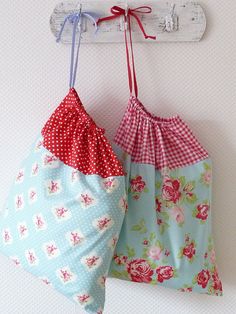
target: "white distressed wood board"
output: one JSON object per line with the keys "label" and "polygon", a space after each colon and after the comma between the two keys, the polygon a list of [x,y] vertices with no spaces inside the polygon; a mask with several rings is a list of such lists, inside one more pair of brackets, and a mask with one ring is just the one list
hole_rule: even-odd
{"label": "white distressed wood board", "polygon": [[[200,41],[206,29],[206,18],[203,10],[199,3],[186,1],[175,3],[175,8],[174,12],[178,18],[178,27],[176,31],[168,32],[164,30],[165,22],[165,18],[170,12],[171,4],[175,2],[167,2],[147,1],[142,4],[152,8],[152,12],[148,14],[138,14],[143,24],[147,34],[156,36],[156,40],[145,39],[135,19],[131,18],[132,20],[133,42],[173,42]],[[106,1],[102,2],[94,1],[65,1],[57,4],[50,18],[50,25],[52,33],[57,36],[66,15],[67,15],[73,12],[79,12],[80,2],[82,5],[82,10],[95,13],[99,17],[111,15],[110,9],[114,4],[125,8],[125,2],[121,1]],[[123,26],[123,17],[104,22],[99,25],[99,29],[95,37],[94,32],[94,28],[91,21],[83,19],[83,26],[82,43],[101,43],[124,42]],[[68,22],[63,32],[61,40],[64,43],[71,43],[71,37],[72,27]],[[140,2],[129,1],[129,7],[132,9],[140,6]]]}

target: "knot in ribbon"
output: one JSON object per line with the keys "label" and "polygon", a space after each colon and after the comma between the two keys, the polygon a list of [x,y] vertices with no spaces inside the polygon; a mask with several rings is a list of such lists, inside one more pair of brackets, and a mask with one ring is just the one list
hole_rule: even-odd
{"label": "knot in ribbon", "polygon": [[97,23],[99,24],[99,23],[107,20],[111,20],[121,16],[125,16],[124,17],[126,23],[126,19],[128,16],[129,25],[130,27],[130,18],[131,16],[134,17],[137,22],[139,27],[141,30],[146,40],[147,38],[155,40],[157,36],[153,36],[147,35],[144,29],[143,25],[139,16],[138,17],[138,13],[144,14],[148,14],[152,12],[152,11],[151,7],[147,6],[141,6],[133,9],[129,8],[127,10],[118,6],[113,6],[110,11],[114,15],[98,19]]}
{"label": "knot in ribbon", "polygon": [[81,28],[81,22],[82,18],[86,18],[90,19],[95,27],[95,32],[97,31],[98,27],[97,28],[97,23],[95,17],[89,12],[85,12],[79,11],[81,12],[73,13],[72,13],[66,16],[64,20],[59,33],[56,40],[58,43],[61,39],[61,37],[65,26],[67,22],[69,22],[75,26],[79,25],[79,31],[81,32],[80,26]]}

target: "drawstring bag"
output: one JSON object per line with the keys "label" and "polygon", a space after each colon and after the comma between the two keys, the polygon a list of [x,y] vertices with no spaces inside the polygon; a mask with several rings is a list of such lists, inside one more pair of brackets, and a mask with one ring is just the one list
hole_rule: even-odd
{"label": "drawstring bag", "polygon": [[[129,32],[130,50],[128,44],[126,27],[124,31],[126,48],[130,94],[127,108],[116,134],[114,142],[117,146],[117,153],[122,161],[126,172],[126,188],[128,196],[128,210],[126,214],[109,273],[112,277],[140,283],[144,283],[168,287],[188,292],[192,291],[220,296],[222,295],[222,285],[219,277],[211,225],[212,199],[212,163],[209,154],[202,146],[187,124],[177,115],[167,118],[155,116],[148,111],[138,98],[138,90],[135,72],[131,30],[131,15],[137,22],[146,38],[154,38],[145,34],[140,20],[137,13],[151,13],[151,8],[146,6],[126,11],[119,7],[115,6],[111,8],[112,16],[101,18],[99,22],[123,16]],[[131,90],[134,85],[134,96]],[[129,55],[131,49],[131,64]]]}
{"label": "drawstring bag", "polygon": [[[122,224],[126,205],[125,186],[123,169],[104,134],[104,129],[98,127],[83,106],[74,87],[81,35],[81,23],[83,18],[89,18],[97,25],[90,13],[83,12],[77,14],[71,14],[65,20],[58,38],[59,41],[65,22],[73,22],[73,32],[71,58],[70,87],[69,92],[48,120],[42,130],[41,134],[31,148],[30,154],[23,162],[11,189],[4,209],[0,218],[0,252],[8,257],[17,265],[39,278],[45,283],[52,286],[59,292],[73,301],[82,305],[87,313],[102,314],[105,298],[105,283],[111,261]],[[79,34],[77,51],[75,56],[75,42],[78,27]]]}

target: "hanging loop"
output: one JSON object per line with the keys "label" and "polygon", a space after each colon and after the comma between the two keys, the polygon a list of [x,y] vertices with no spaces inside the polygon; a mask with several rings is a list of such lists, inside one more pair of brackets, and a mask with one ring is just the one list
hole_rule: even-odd
{"label": "hanging loop", "polygon": [[[131,17],[135,18],[135,19],[145,38],[146,39],[150,39],[155,40],[157,36],[153,36],[147,35],[144,29],[143,25],[139,16],[138,17],[138,13],[145,14],[151,13],[152,11],[151,7],[147,6],[142,6],[132,9],[128,7],[127,2],[126,4],[126,8],[125,9],[118,6],[112,6],[111,11],[112,15],[98,19],[97,23],[99,24],[100,23],[104,21],[112,20],[121,16],[125,17],[124,18],[124,32],[126,48],[127,63],[128,73],[129,87],[130,91],[130,95],[132,95],[133,91],[133,86],[134,84],[134,88],[135,96],[138,97],[138,88],[137,84],[135,67],[134,62],[134,57],[132,41],[131,21]],[[132,66],[132,70],[131,72],[131,67],[130,56],[127,37],[127,29],[129,32],[129,39],[131,52]]]}
{"label": "hanging loop", "polygon": [[[60,42],[62,34],[64,30],[66,23],[69,22],[73,25],[72,38],[71,56],[70,67],[70,71],[69,88],[73,88],[75,84],[77,70],[78,64],[78,59],[81,40],[82,28],[82,22],[84,18],[91,20],[95,28],[95,35],[98,29],[97,24],[97,23],[95,18],[91,12],[83,12],[82,10],[82,6],[80,3],[80,7],[79,12],[72,13],[66,16],[57,37],[56,42]],[[76,58],[75,55],[75,48],[76,36],[78,33],[78,42],[76,54]]]}

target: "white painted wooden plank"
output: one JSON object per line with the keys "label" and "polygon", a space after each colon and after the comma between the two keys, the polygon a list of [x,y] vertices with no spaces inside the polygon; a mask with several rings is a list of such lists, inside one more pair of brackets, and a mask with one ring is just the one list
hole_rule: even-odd
{"label": "white painted wooden plank", "polygon": [[[145,40],[137,24],[134,19],[132,19],[133,41],[136,42],[175,42],[200,41],[205,31],[206,25],[206,18],[203,10],[199,3],[194,2],[184,1],[175,3],[175,8],[174,12],[178,18],[178,30],[171,32],[164,31],[165,25],[165,18],[170,12],[172,2],[143,1],[143,5],[149,5],[152,9],[152,13],[148,14],[139,14],[147,34],[156,36],[157,40]],[[52,33],[56,36],[58,33],[66,15],[70,13],[79,11],[79,4],[82,3],[82,10],[96,13],[100,17],[111,15],[110,8],[114,5],[125,7],[125,1],[106,1],[102,2],[92,1],[65,1],[57,4],[50,18],[50,25]],[[99,30],[96,36],[94,36],[94,28],[89,20],[84,21],[82,39],[82,43],[102,43],[123,42],[124,38],[123,29],[123,17],[104,22],[99,25]],[[62,43],[71,43],[71,34],[72,28],[70,24],[68,23],[65,28],[62,37]],[[140,2],[129,1],[129,7],[134,8],[140,6]]]}

